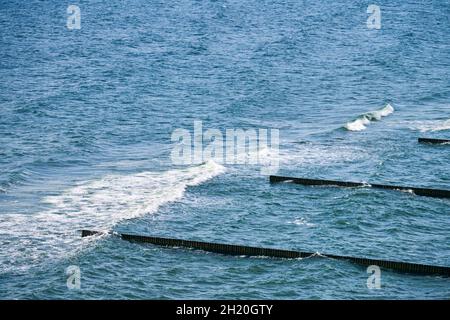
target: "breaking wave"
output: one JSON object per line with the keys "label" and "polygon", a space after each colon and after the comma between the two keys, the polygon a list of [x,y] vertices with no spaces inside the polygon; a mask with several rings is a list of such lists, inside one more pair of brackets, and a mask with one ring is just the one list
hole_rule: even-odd
{"label": "breaking wave", "polygon": [[356,119],[352,121],[347,123],[345,126],[346,129],[350,131],[360,131],[365,130],[367,125],[368,125],[373,121],[377,121],[381,120],[382,117],[386,117],[394,112],[394,108],[389,104],[386,105],[386,106],[379,110],[374,111],[366,113],[361,115]]}
{"label": "breaking wave", "polygon": [[100,179],[85,182],[71,188],[56,196],[46,197],[43,201],[50,205],[50,210],[34,214],[1,214],[0,219],[0,227],[2,231],[0,238],[0,247],[4,250],[0,258],[0,272],[26,270],[31,265],[35,265],[47,260],[67,256],[77,251],[86,240],[81,238],[77,231],[86,228],[93,228],[99,230],[108,230],[121,221],[156,212],[162,205],[179,200],[183,197],[187,187],[201,184],[225,172],[225,168],[219,164],[211,161],[201,165],[182,169],[178,169],[161,172],[144,172],[128,175],[115,174],[106,176]]}

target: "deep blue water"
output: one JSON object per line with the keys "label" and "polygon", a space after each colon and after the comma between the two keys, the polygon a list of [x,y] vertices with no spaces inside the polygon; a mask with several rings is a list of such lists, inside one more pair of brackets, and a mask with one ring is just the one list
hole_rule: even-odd
{"label": "deep blue water", "polygon": [[[128,243],[111,236],[82,240],[77,230],[85,228],[329,253],[450,266],[450,201],[393,191],[304,187],[286,184],[270,185],[257,165],[228,165],[209,162],[203,165],[175,166],[171,163],[172,131],[181,128],[193,131],[194,120],[202,120],[204,128],[272,128],[280,131],[280,174],[304,177],[373,182],[450,189],[449,146],[418,145],[418,136],[450,138],[450,3],[446,1],[376,1],[381,8],[381,30],[366,28],[368,1],[240,1],[236,0],[122,1],[75,1],[81,10],[81,30],[67,30],[67,3],[59,1],[16,1],[1,1],[0,7],[0,298],[50,299],[169,298],[313,299],[450,298],[449,278],[382,271],[381,290],[368,290],[366,268],[330,259],[293,260],[235,257]],[[360,115],[384,108],[389,103],[395,111],[355,132],[347,129]],[[65,269],[72,264],[81,268],[81,290],[67,289]]]}

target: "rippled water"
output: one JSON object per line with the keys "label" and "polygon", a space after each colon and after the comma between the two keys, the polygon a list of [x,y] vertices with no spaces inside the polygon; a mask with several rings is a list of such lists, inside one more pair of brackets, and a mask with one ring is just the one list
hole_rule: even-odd
{"label": "rippled water", "polygon": [[[407,193],[361,189],[315,188],[287,184],[271,185],[256,165],[228,165],[211,162],[189,166],[173,166],[170,159],[172,133],[177,127],[193,131],[194,120],[201,120],[205,129],[248,128],[280,129],[280,174],[303,177],[372,182],[450,189],[449,147],[417,144],[417,136],[450,138],[450,4],[445,1],[378,1],[382,13],[381,30],[367,29],[367,1],[193,1],[112,1],[80,2],[81,30],[66,29],[67,3],[43,1],[1,1],[0,12],[0,298],[141,298],[270,298],[275,299],[450,298],[449,278],[382,271],[381,290],[368,290],[366,269],[346,262],[327,259],[284,260],[280,259],[233,257],[190,250],[162,248],[125,242],[111,236],[82,240],[77,229],[86,228],[258,246],[263,246],[450,266],[450,200],[420,197]],[[71,264],[81,268],[81,290],[67,289],[65,270]]]}

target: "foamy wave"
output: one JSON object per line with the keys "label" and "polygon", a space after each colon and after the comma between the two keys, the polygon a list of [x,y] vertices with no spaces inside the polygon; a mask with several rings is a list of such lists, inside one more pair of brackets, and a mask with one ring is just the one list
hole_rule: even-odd
{"label": "foamy wave", "polygon": [[345,128],[350,131],[361,131],[366,129],[367,128],[366,125],[370,124],[370,120],[369,120],[365,117],[361,118],[360,118],[346,124]]}
{"label": "foamy wave", "polygon": [[382,117],[386,117],[394,112],[394,108],[389,104],[388,103],[385,107],[379,110],[374,111],[363,114],[353,121],[350,122],[345,125],[345,128],[350,131],[360,131],[365,130],[367,125],[368,125],[373,121],[377,121],[381,120]]}
{"label": "foamy wave", "polygon": [[417,124],[416,129],[420,130],[422,132],[430,132],[439,131],[450,130],[450,119],[446,120],[441,120],[427,121],[423,121]]}
{"label": "foamy wave", "polygon": [[0,260],[0,271],[27,269],[29,265],[37,264],[45,260],[67,256],[80,248],[83,242],[76,230],[87,228],[93,228],[99,230],[108,230],[120,221],[156,212],[160,206],[182,199],[187,187],[201,184],[225,171],[225,167],[210,161],[199,166],[162,172],[146,172],[130,175],[109,175],[97,180],[85,182],[64,192],[60,195],[44,198],[45,202],[53,206],[50,210],[35,214],[0,214],[0,228],[3,232],[0,236],[0,245],[3,251]]}
{"label": "foamy wave", "polygon": [[280,166],[284,168],[288,168],[302,166],[318,166],[357,161],[359,162],[365,160],[369,157],[363,148],[352,146],[328,145],[308,144],[296,145],[294,150],[280,150]]}

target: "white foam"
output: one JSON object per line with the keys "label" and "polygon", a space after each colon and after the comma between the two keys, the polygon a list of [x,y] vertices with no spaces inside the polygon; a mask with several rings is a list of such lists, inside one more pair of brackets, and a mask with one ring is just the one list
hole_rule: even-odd
{"label": "white foam", "polygon": [[280,149],[280,166],[284,168],[298,168],[299,166],[312,165],[318,166],[349,162],[358,161],[362,161],[368,158],[370,158],[366,151],[362,147],[342,145],[331,145],[309,144],[303,144],[299,145],[296,145],[294,150],[288,150]]}
{"label": "white foam", "polygon": [[370,124],[370,120],[364,117],[363,117],[355,120],[346,124],[345,127],[347,130],[352,131],[361,131],[366,129],[367,128],[366,125]]}
{"label": "white foam", "polygon": [[394,108],[389,104],[386,105],[386,106],[379,110],[374,111],[366,113],[360,116],[356,119],[352,121],[347,123],[345,126],[346,129],[350,131],[360,131],[365,130],[367,125],[368,125],[373,121],[377,121],[381,120],[382,117],[386,117],[394,112]]}
{"label": "white foam", "polygon": [[450,130],[450,119],[446,120],[439,120],[423,121],[416,123],[416,125],[415,129],[417,129],[421,131],[422,132],[430,132],[439,131]]}
{"label": "white foam", "polygon": [[379,120],[383,117],[387,116],[393,113],[394,112],[394,108],[389,104],[388,103],[385,107],[379,110],[368,113],[367,115],[372,116],[374,120]]}
{"label": "white foam", "polygon": [[161,172],[145,172],[129,175],[109,175],[97,180],[87,181],[67,190],[60,195],[44,198],[45,202],[51,205],[51,210],[35,214],[0,214],[0,245],[2,252],[0,259],[0,272],[17,269],[26,269],[30,266],[38,264],[46,260],[67,256],[77,251],[86,240],[82,240],[77,230],[84,229],[108,230],[120,221],[156,212],[160,206],[181,199],[185,192],[187,187],[201,184],[225,171],[224,167],[211,161],[198,166]]}
{"label": "white foam", "polygon": [[292,223],[296,225],[302,225],[308,227],[313,227],[316,225],[314,224],[309,222],[304,218],[297,218],[299,219],[295,219]]}

